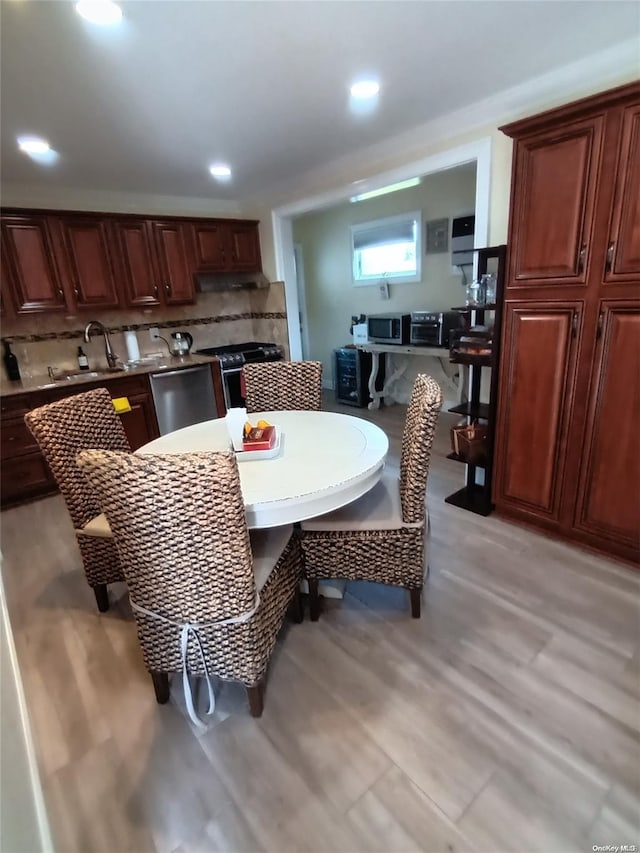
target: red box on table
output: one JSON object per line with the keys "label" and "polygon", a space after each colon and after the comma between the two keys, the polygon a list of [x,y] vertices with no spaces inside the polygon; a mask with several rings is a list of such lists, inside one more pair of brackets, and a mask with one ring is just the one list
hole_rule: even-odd
{"label": "red box on table", "polygon": [[271,425],[266,427],[255,427],[247,434],[243,435],[243,451],[262,450],[269,450],[275,445],[276,437],[276,430],[275,426]]}

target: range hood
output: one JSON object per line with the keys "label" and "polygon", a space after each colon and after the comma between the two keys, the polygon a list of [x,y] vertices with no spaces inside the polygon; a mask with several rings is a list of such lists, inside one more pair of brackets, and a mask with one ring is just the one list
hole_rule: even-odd
{"label": "range hood", "polygon": [[263,273],[229,273],[225,274],[213,273],[196,273],[195,278],[196,288],[198,292],[206,293],[236,290],[253,290],[269,287],[270,283]]}

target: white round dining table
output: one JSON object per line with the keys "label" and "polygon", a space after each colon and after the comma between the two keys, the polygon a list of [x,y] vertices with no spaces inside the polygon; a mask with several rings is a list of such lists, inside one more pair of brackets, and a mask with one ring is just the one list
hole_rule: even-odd
{"label": "white round dining table", "polygon": [[[238,453],[239,472],[248,528],[264,528],[293,523],[335,510],[359,498],[373,487],[381,477],[388,448],[388,437],[378,426],[360,418],[343,414],[318,411],[271,411],[251,414],[249,418],[253,424],[262,418],[275,425],[279,433],[279,452],[274,458],[260,458]],[[221,418],[192,425],[157,438],[136,450],[136,454],[168,454],[230,450],[231,442],[225,419]]]}

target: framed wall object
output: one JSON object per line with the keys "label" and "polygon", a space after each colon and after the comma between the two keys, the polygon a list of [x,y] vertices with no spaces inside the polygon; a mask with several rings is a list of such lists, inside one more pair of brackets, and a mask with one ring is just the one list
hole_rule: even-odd
{"label": "framed wall object", "polygon": [[449,218],[443,218],[426,222],[426,254],[444,253],[448,251],[449,225]]}

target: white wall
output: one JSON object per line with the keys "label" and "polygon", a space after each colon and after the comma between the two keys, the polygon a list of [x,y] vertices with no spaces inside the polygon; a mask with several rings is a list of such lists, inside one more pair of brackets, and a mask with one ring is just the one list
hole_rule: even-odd
{"label": "white wall", "polygon": [[[305,290],[310,350],[306,357],[323,361],[325,379],[332,379],[332,351],[350,342],[348,332],[351,315],[418,310],[447,310],[462,300],[463,292],[461,275],[451,267],[450,252],[426,255],[424,243],[425,221],[464,215],[474,212],[476,172],[475,163],[467,165],[426,176],[419,186],[354,204],[345,202],[328,209],[303,215],[293,220],[293,240],[302,246],[304,264]],[[377,286],[353,286],[350,225],[420,209],[422,216],[422,279],[419,283],[389,284],[390,299],[382,301]]]}

